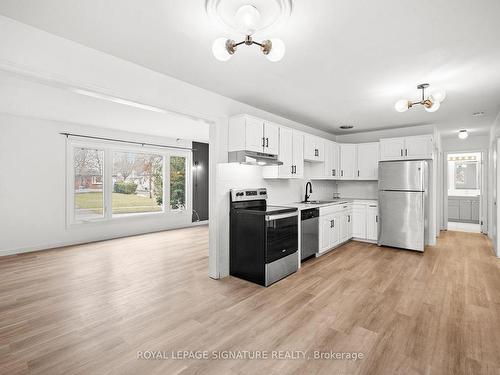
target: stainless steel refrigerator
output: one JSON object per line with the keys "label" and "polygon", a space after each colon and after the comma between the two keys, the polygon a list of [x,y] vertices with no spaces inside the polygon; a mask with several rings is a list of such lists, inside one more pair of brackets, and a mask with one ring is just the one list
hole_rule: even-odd
{"label": "stainless steel refrigerator", "polygon": [[384,161],[379,163],[379,212],[378,245],[395,247],[423,252],[426,244],[428,221],[427,215],[428,171],[427,161],[422,160],[412,161]]}

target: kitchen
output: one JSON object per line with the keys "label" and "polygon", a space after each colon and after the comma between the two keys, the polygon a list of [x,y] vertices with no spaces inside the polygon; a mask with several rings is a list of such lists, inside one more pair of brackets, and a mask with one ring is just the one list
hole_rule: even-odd
{"label": "kitchen", "polygon": [[499,331],[500,275],[498,233],[500,174],[497,161],[500,150],[500,75],[499,2],[400,1],[264,0],[157,0],[146,3],[135,0],[1,0],[0,5],[0,208],[0,275],[0,373],[13,374],[259,374],[485,374],[500,373]]}
{"label": "kitchen", "polygon": [[[435,244],[435,232],[429,229],[431,199],[435,194],[431,182],[434,155],[437,148],[432,134],[393,138],[381,138],[379,142],[341,143],[295,130],[248,115],[238,115],[229,119],[229,162],[234,165],[229,174],[234,175],[234,167],[240,168],[245,165],[254,170],[255,180],[243,188],[230,187],[231,214],[230,233],[230,274],[252,280],[267,286],[298,270],[302,262],[312,257],[321,256],[351,240],[396,247],[423,252],[425,245]],[[277,212],[283,223],[293,217],[296,222],[292,228],[290,224],[284,224],[280,234],[271,234],[269,229],[260,232],[256,228],[264,224],[251,214],[247,221],[237,220],[245,210],[253,215],[252,208],[266,217],[265,228],[275,228],[280,225],[274,218]],[[339,186],[345,181],[354,184],[358,182],[365,184],[355,197],[339,193]],[[242,265],[255,250],[251,237],[260,233],[262,246],[250,263],[256,266],[252,273]],[[266,252],[272,252],[269,237],[278,238],[288,244],[278,243],[283,256],[272,256],[272,261],[264,261]],[[284,200],[281,192],[292,179],[295,186],[286,188],[303,194],[303,198],[292,202]],[[420,194],[412,198],[405,198],[397,205],[398,191],[408,189],[410,194]],[[422,174],[414,186],[404,187],[411,180],[408,176]],[[316,182],[320,185],[319,192],[311,199]],[[292,207],[296,212],[285,215],[284,207]],[[383,212],[379,214],[379,194],[383,201]],[[373,197],[373,185],[378,185],[377,195]],[[398,182],[394,176],[407,176]],[[379,169],[384,177],[379,183]],[[366,184],[372,185],[372,189],[366,189]],[[253,188],[267,185],[270,181],[269,187]],[[391,188],[396,191],[389,195]],[[242,182],[238,176],[240,187]]]}

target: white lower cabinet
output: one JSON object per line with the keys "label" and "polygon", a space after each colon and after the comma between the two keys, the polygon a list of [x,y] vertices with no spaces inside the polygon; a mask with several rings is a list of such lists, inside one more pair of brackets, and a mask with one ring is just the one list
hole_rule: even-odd
{"label": "white lower cabinet", "polygon": [[377,241],[378,237],[378,205],[376,201],[353,201],[353,225],[352,223],[353,233],[352,237],[357,240],[366,241]]}
{"label": "white lower cabinet", "polygon": [[319,247],[319,255],[326,252],[351,239],[372,242],[376,242],[378,237],[378,205],[376,200],[354,200],[352,203],[322,207],[320,208]]}
{"label": "white lower cabinet", "polygon": [[368,204],[367,215],[367,221],[366,219],[367,226],[366,239],[372,241],[377,241],[378,239],[378,206],[375,204],[370,204],[369,206]]}
{"label": "white lower cabinet", "polygon": [[323,207],[320,208],[320,215],[319,242],[320,246],[319,251],[320,254],[332,249],[344,242],[348,241],[352,236],[352,211],[350,203],[345,205],[339,205]]}
{"label": "white lower cabinet", "polygon": [[366,219],[367,215],[367,204],[361,204],[355,203],[352,208],[353,220],[352,229],[353,227],[353,237],[358,238],[365,238],[367,231],[367,223]]}

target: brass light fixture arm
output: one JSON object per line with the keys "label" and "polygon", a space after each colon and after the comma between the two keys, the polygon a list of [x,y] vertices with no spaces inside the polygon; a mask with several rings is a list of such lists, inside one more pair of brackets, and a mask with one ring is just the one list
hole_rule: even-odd
{"label": "brass light fixture arm", "polygon": [[233,40],[228,39],[226,43],[226,49],[230,55],[235,53],[237,47],[244,44],[249,46],[254,45],[256,45],[260,47],[264,55],[268,55],[271,50],[272,46],[272,44],[270,40],[266,40],[261,43],[257,42],[253,40],[251,35],[247,35],[243,41],[237,43]]}

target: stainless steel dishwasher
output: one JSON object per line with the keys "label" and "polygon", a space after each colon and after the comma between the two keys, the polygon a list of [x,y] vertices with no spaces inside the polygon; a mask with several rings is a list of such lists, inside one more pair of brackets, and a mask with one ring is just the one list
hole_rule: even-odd
{"label": "stainless steel dishwasher", "polygon": [[301,262],[317,253],[319,250],[319,208],[314,208],[301,211]]}

